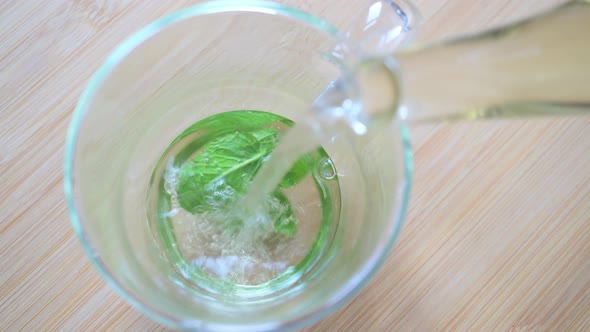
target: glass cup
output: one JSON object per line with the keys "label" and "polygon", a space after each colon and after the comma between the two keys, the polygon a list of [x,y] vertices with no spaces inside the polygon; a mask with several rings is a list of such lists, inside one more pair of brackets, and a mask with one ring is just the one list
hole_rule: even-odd
{"label": "glass cup", "polygon": [[289,7],[261,1],[222,1],[194,6],[163,18],[139,31],[117,48],[93,77],[78,104],[68,134],[65,167],[65,189],[73,226],[91,260],[108,283],[132,305],[156,321],[174,328],[225,331],[240,329],[258,331],[298,328],[316,321],[334,311],[357,294],[381,265],[393,244],[404,217],[408,200],[412,172],[411,151],[406,128],[392,122],[369,130],[364,136],[344,135],[323,146],[335,164],[340,187],[341,200],[334,213],[328,241],[316,252],[317,256],[288,282],[261,292],[248,293],[248,287],[244,287],[242,294],[212,291],[193,283],[175,269],[149,224],[147,192],[154,167],[170,143],[191,124],[220,112],[251,109],[267,111],[295,120],[310,108],[317,96],[337,80],[344,87],[339,94],[363,104],[364,100],[351,74],[352,68],[331,56],[341,37],[337,30],[322,20]]}

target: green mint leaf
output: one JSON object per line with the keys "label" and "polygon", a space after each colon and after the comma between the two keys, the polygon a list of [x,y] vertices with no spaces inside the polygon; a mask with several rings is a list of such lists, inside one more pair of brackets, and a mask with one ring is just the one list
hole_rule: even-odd
{"label": "green mint leaf", "polygon": [[289,171],[280,183],[280,187],[285,188],[293,186],[300,182],[309,172],[313,165],[314,159],[310,154],[306,154],[297,160]]}
{"label": "green mint leaf", "polygon": [[[228,207],[237,201],[240,196],[246,193],[248,187],[264,161],[274,149],[280,134],[275,124],[280,123],[287,126],[292,126],[293,122],[269,113],[254,111],[234,111],[213,116],[198,122],[187,129],[177,139],[197,133],[195,143],[197,147],[206,142],[199,151],[181,166],[177,191],[179,203],[184,209],[192,213],[217,212],[227,212]],[[288,198],[277,189],[273,194],[266,211],[274,224],[274,228],[277,233],[289,236],[296,235],[296,221]],[[306,154],[296,161],[279,185],[280,189],[296,185],[307,175],[313,166],[314,160],[311,154]],[[224,228],[238,230],[244,225],[243,220],[223,220]],[[195,149],[191,146],[187,153]]]}
{"label": "green mint leaf", "polygon": [[264,128],[251,132],[235,132],[214,139],[204,146],[202,150],[182,166],[179,177],[179,183],[177,189],[180,206],[192,213],[200,213],[212,210],[222,209],[233,202],[239,195],[244,193],[260,167],[264,158],[268,156],[274,147],[278,132],[271,128]]}
{"label": "green mint leaf", "polygon": [[291,205],[287,197],[281,192],[278,190],[273,193],[273,200],[269,209],[269,216],[274,222],[274,228],[277,233],[285,235],[291,237],[296,234],[296,219],[292,210]]}
{"label": "green mint leaf", "polygon": [[290,128],[294,123],[289,120],[270,113],[250,110],[242,110],[228,112],[211,116],[197,122],[186,129],[177,137],[175,141],[195,132],[201,132],[202,135],[207,134],[221,135],[236,131],[247,131],[267,126],[277,122],[282,123]]}

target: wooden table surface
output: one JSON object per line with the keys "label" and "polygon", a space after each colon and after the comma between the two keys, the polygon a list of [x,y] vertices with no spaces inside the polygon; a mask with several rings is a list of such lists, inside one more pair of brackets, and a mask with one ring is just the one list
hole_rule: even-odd
{"label": "wooden table surface", "polygon": [[[409,216],[395,248],[379,273],[358,297],[331,316],[311,327],[307,331],[475,330],[556,331],[590,331],[590,117],[509,121],[489,121],[412,127],[416,170]],[[129,306],[105,284],[86,257],[70,225],[62,187],[65,136],[70,117],[85,84],[110,51],[128,35],[159,16],[198,1],[106,0],[0,0],[0,331],[86,330],[165,330]],[[537,12],[559,1],[537,0],[416,0],[425,20],[419,39],[425,40],[492,26]],[[282,1],[335,21],[350,20],[364,0],[347,1]]]}

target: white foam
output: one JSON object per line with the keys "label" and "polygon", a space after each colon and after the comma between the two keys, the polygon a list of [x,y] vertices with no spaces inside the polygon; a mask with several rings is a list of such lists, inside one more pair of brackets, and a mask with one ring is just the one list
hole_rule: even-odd
{"label": "white foam", "polygon": [[[264,282],[272,279],[284,271],[289,265],[288,260],[292,258],[293,252],[284,250],[293,238],[281,238],[278,244],[268,245],[264,242],[277,236],[274,230],[274,222],[265,211],[253,214],[246,214],[239,206],[235,209],[223,209],[215,210],[229,199],[235,199],[236,192],[230,187],[225,185],[223,179],[219,179],[210,184],[213,195],[207,203],[211,206],[214,211],[197,214],[192,214],[185,210],[179,205],[177,189],[179,182],[180,168],[174,166],[171,158],[164,173],[164,187],[170,198],[171,205],[169,211],[160,214],[164,217],[169,218],[175,227],[175,231],[179,249],[188,261],[217,277],[240,284],[255,284]],[[268,201],[264,202],[266,207],[278,211],[277,215],[282,215],[289,207],[277,199],[270,196]],[[244,222],[244,226],[227,225],[228,220],[235,220],[237,215]]]}
{"label": "white foam", "polygon": [[[237,279],[241,279],[257,271],[258,273],[269,274],[264,272],[269,272],[272,274],[283,271],[287,266],[287,262],[259,262],[251,257],[247,256],[228,255],[215,257],[207,256],[201,256],[192,261],[193,264],[207,270],[220,278],[227,278],[231,276],[237,277]],[[238,281],[247,281],[245,280],[235,280]]]}

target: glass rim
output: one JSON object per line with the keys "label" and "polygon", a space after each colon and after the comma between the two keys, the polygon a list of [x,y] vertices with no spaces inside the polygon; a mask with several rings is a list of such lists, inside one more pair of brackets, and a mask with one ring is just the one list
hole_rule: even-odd
{"label": "glass rim", "polygon": [[[191,6],[166,15],[145,26],[127,38],[115,48],[91,78],[83,92],[72,115],[66,138],[64,169],[64,192],[72,226],[87,256],[101,276],[114,291],[133,307],[151,319],[163,325],[174,328],[187,329],[202,327],[204,323],[208,329],[223,331],[233,331],[237,325],[203,322],[200,318],[182,319],[147,305],[138,297],[122,285],[98,255],[96,255],[92,244],[89,240],[82,222],[83,218],[73,192],[74,181],[73,176],[75,153],[80,127],[94,95],[106,78],[119,63],[137,47],[154,35],[175,23],[202,15],[232,12],[252,12],[283,16],[311,26],[320,31],[338,38],[340,34],[339,30],[323,20],[306,12],[284,5],[262,0],[217,0]],[[358,295],[381,267],[396,240],[407,211],[413,175],[413,160],[408,127],[402,124],[399,131],[402,145],[403,161],[403,173],[402,193],[395,216],[394,226],[387,242],[372,254],[370,259],[350,278],[348,285],[344,285],[331,299],[314,311],[295,318],[290,321],[261,323],[247,326],[248,328],[261,331],[270,329],[293,330],[307,326],[324,318],[338,309]]]}

